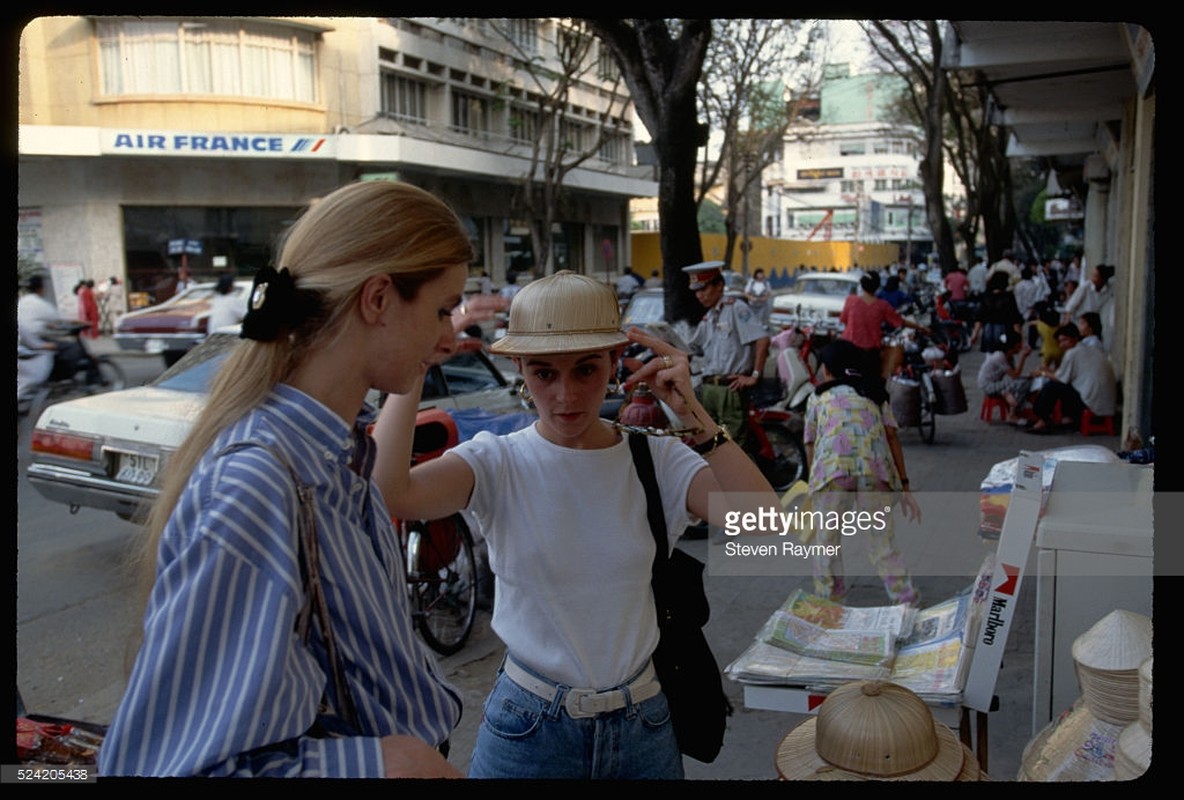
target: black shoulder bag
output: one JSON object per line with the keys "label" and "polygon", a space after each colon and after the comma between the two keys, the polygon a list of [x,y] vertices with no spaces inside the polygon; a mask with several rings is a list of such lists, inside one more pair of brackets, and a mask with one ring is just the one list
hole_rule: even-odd
{"label": "black shoulder bag", "polygon": [[629,441],[635,466],[646,492],[648,518],[656,547],[652,571],[652,582],[660,639],[653,656],[654,666],[670,708],[675,734],[682,753],[704,763],[712,763],[721,751],[727,718],[732,712],[732,706],[724,692],[721,672],[702,630],[709,618],[710,610],[703,584],[703,563],[677,548],[669,555],[669,545],[660,492],[648,443],[644,434],[630,434]]}

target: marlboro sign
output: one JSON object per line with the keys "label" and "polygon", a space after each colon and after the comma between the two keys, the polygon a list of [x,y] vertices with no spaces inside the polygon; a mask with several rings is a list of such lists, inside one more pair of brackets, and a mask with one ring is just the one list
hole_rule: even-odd
{"label": "marlboro sign", "polygon": [[1014,617],[1020,587],[1037,526],[1041,506],[1043,456],[1022,452],[1018,460],[1017,471],[1000,536],[986,613],[974,644],[975,648],[964,692],[964,705],[983,712],[989,712],[1011,622]]}

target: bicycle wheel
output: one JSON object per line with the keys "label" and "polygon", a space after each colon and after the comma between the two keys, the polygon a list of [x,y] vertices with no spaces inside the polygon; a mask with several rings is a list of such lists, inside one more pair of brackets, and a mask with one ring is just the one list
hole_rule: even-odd
{"label": "bicycle wheel", "polygon": [[458,652],[464,645],[471,631],[476,612],[477,586],[477,570],[471,533],[460,515],[456,514],[444,520],[414,523],[408,541],[408,576],[418,628],[425,642],[439,654],[448,655]]}
{"label": "bicycle wheel", "polygon": [[772,459],[758,456],[756,462],[774,490],[779,493],[786,491],[796,482],[807,477],[808,467],[804,445],[800,437],[795,435],[787,426],[779,422],[762,422],[761,427],[773,453]]}
{"label": "bicycle wheel", "polygon": [[97,391],[115,391],[124,389],[127,384],[126,374],[119,364],[107,356],[100,356],[95,359],[101,380],[101,388]]}

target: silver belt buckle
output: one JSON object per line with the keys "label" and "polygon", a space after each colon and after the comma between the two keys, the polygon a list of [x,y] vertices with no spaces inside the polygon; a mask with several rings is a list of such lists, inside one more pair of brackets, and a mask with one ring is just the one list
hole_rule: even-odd
{"label": "silver belt buckle", "polygon": [[569,690],[564,699],[564,706],[570,718],[588,718],[607,711],[615,710],[613,703],[620,690],[612,690],[601,692],[596,692],[585,690]]}

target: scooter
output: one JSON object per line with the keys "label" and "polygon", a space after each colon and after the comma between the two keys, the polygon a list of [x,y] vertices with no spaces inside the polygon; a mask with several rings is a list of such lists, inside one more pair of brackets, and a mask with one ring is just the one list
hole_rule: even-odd
{"label": "scooter", "polygon": [[[808,398],[816,386],[817,355],[813,350],[813,331],[797,327],[786,329],[772,338],[771,343],[777,349],[776,364],[778,374],[784,386],[785,394],[780,404],[783,408],[798,411],[804,410]],[[812,357],[813,365],[806,359]]]}

